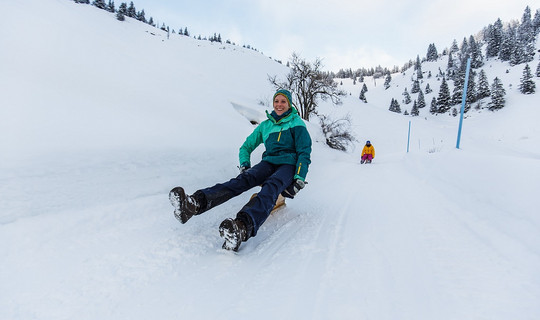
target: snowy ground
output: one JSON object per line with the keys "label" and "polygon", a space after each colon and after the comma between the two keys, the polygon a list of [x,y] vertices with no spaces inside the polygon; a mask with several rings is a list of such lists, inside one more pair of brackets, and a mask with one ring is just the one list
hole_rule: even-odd
{"label": "snowy ground", "polygon": [[[342,107],[323,106],[336,114],[351,113],[360,144],[350,154],[330,150],[323,143],[315,121],[307,125],[315,141],[307,187],[282,210],[270,216],[256,237],[243,244],[238,254],[223,251],[217,228],[222,219],[233,216],[251,194],[238,197],[182,225],[175,220],[166,194],[177,184],[191,191],[228,179],[237,173],[237,149],[253,127],[248,121],[265,111],[257,100],[268,100],[273,94],[265,75],[286,73],[286,68],[257,53],[236,47],[221,47],[189,39],[163,41],[145,31],[157,32],[133,21],[121,23],[102,11],[65,0],[0,2],[0,11],[8,14],[7,26],[25,17],[29,22],[19,29],[0,27],[0,40],[11,49],[0,53],[2,95],[0,143],[0,319],[198,319],[251,317],[269,319],[534,319],[540,318],[540,217],[537,212],[540,205],[540,133],[538,127],[540,95],[524,96],[509,89],[507,108],[497,112],[473,112],[465,121],[461,149],[455,149],[458,119],[446,116],[432,117],[423,109],[420,117],[412,118],[387,112],[391,96],[369,82],[368,105],[357,100],[360,88],[345,81],[344,88],[352,92]],[[372,165],[359,165],[359,156],[363,142],[370,138],[378,152]],[[95,49],[103,58],[112,53],[123,58],[109,63],[94,63]],[[410,153],[406,153],[408,122],[412,119]],[[43,12],[54,12],[61,24],[46,18]],[[147,70],[141,75],[129,68],[132,63]],[[394,79],[398,94],[407,82]],[[262,150],[257,150],[251,159],[258,160]]]}

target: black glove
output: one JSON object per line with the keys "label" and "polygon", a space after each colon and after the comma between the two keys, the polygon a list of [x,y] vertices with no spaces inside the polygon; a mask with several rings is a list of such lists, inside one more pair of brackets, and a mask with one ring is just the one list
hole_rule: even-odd
{"label": "black glove", "polygon": [[248,170],[249,168],[250,170],[250,166],[248,165],[245,165],[237,167],[239,168],[240,174],[241,174]]}
{"label": "black glove", "polygon": [[299,179],[295,179],[292,184],[287,187],[281,194],[283,196],[289,198],[294,199],[294,197],[300,190],[304,188],[307,183]]}

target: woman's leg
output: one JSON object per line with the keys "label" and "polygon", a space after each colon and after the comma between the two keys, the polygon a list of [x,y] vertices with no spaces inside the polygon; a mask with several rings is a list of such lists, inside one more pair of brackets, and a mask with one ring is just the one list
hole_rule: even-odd
{"label": "woman's leg", "polygon": [[193,196],[201,199],[201,210],[199,214],[221,204],[238,195],[256,186],[260,185],[269,177],[273,174],[275,169],[273,165],[262,160],[260,163],[225,183],[216,184],[215,186],[199,190]]}
{"label": "woman's leg", "polygon": [[248,237],[255,236],[260,227],[269,216],[280,193],[292,183],[294,175],[295,166],[286,164],[277,166],[275,172],[264,181],[261,191],[242,208],[236,217],[243,221],[250,230],[249,224],[252,224],[252,230]]}

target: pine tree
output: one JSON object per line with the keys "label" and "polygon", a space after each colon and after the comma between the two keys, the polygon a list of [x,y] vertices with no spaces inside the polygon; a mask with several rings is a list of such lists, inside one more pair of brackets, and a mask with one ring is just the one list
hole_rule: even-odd
{"label": "pine tree", "polygon": [[451,98],[451,105],[453,105],[460,104],[462,101],[464,84],[465,82],[465,71],[460,70],[456,75],[454,78],[454,85]]}
{"label": "pine tree", "polygon": [[107,6],[104,0],[94,0],[92,4],[93,5],[97,7],[98,8],[102,9],[106,9]]}
{"label": "pine tree", "polygon": [[428,94],[432,92],[433,91],[430,86],[429,84],[430,83],[426,84],[425,93]]}
{"label": "pine tree", "polygon": [[454,39],[452,44],[449,50],[449,54],[452,54],[458,52],[459,50],[457,43],[457,41],[458,40]]}
{"label": "pine tree", "polygon": [[364,83],[361,90],[360,94],[359,99],[365,103],[367,103],[367,97],[366,99],[365,94],[367,91],[368,90],[366,84]]}
{"label": "pine tree", "polygon": [[404,103],[407,104],[411,103],[411,101],[412,101],[409,93],[408,92],[407,88],[406,87],[403,93],[404,99]]}
{"label": "pine tree", "polygon": [[127,10],[127,16],[132,18],[136,18],[136,14],[137,15],[135,7],[133,1],[131,1],[129,6]]}
{"label": "pine tree", "polygon": [[477,101],[477,92],[474,72],[470,71],[472,72],[469,72],[469,77],[467,85],[467,90],[466,101],[465,112],[468,112],[473,103]]}
{"label": "pine tree", "polygon": [[150,18],[147,23],[150,25],[155,27],[155,23],[154,22],[153,17],[150,17]]}
{"label": "pine tree", "polygon": [[400,113],[402,112],[398,101],[396,99],[392,98],[391,104],[389,110],[393,112]]}
{"label": "pine tree", "polygon": [[419,90],[418,99],[418,108],[424,108],[426,105],[424,95],[421,90],[420,92]]}
{"label": "pine tree", "polygon": [[[364,82],[361,90],[364,92],[367,92],[368,90],[368,89],[365,83]],[[363,81],[363,75],[362,77],[362,83]]]}
{"label": "pine tree", "polygon": [[540,77],[540,61],[539,63],[536,70],[536,76],[539,77]]}
{"label": "pine tree", "polygon": [[120,11],[118,11],[116,16],[117,18],[117,20],[121,21],[125,21],[125,17],[123,13]]}
{"label": "pine tree", "polygon": [[428,46],[427,56],[426,57],[427,61],[436,61],[438,58],[438,53],[436,47],[434,43],[433,43]]}
{"label": "pine tree", "polygon": [[531,12],[529,7],[527,6],[522,17],[522,21],[517,31],[517,35],[518,45],[520,49],[519,51],[521,52],[520,63],[533,61],[535,53],[535,35],[533,26],[531,18]]}
{"label": "pine tree", "polygon": [[412,90],[411,88],[411,93],[417,93],[421,91],[420,86],[420,82],[418,80],[414,80],[413,83]]}
{"label": "pine tree", "polygon": [[501,46],[503,34],[503,27],[501,19],[499,18],[494,25],[490,25],[487,30],[485,37],[487,42],[486,55],[487,58],[493,57],[497,57],[499,54]]}
{"label": "pine tree", "polygon": [[533,79],[530,68],[528,64],[526,64],[526,65],[523,72],[523,77],[521,78],[521,82],[519,88],[521,93],[526,94],[531,94],[535,93],[535,83]]}
{"label": "pine tree", "polygon": [[416,99],[413,104],[412,110],[411,111],[411,115],[414,116],[419,116],[419,110],[418,105]]}
{"label": "pine tree", "polygon": [[116,11],[115,9],[115,5],[113,0],[109,0],[107,7],[107,11],[112,12],[110,13],[114,13]]}
{"label": "pine tree", "polygon": [[430,109],[429,110],[431,114],[437,114],[438,112],[437,101],[435,97],[433,97],[430,105]]}
{"label": "pine tree", "polygon": [[418,55],[417,56],[416,62],[415,64],[415,68],[417,76],[417,79],[423,79],[423,74],[420,59]]}
{"label": "pine tree", "polygon": [[539,34],[540,32],[540,10],[537,10],[535,14],[534,18],[532,22],[533,27],[533,31],[535,36]]}
{"label": "pine tree", "polygon": [[139,21],[146,23],[148,21],[146,21],[144,9],[142,10],[136,14],[136,19]]}
{"label": "pine tree", "polygon": [[479,74],[478,86],[477,97],[479,99],[481,99],[489,97],[491,93],[489,88],[489,84],[485,71],[482,69]]}
{"label": "pine tree", "polygon": [[510,61],[512,57],[513,54],[516,41],[515,38],[515,29],[511,26],[509,26],[506,31],[503,35],[501,43],[501,47],[499,53],[499,58],[503,61]]}
{"label": "pine tree", "polygon": [[455,77],[456,69],[455,64],[452,53],[449,53],[448,58],[447,67],[446,71],[449,77],[449,78],[453,79],[454,75]]}
{"label": "pine tree", "polygon": [[[124,2],[120,4],[118,11],[118,13],[124,16],[128,15],[127,14],[127,4]],[[123,21],[122,19],[121,21]]]}
{"label": "pine tree", "polygon": [[480,68],[483,64],[483,57],[480,46],[477,43],[472,35],[471,34],[469,41],[470,54],[471,62],[471,68],[475,69]]}
{"label": "pine tree", "polygon": [[491,102],[489,105],[489,110],[493,111],[498,110],[504,107],[505,105],[505,99],[504,97],[506,93],[501,81],[496,77],[492,85],[491,90]]}
{"label": "pine tree", "polygon": [[436,101],[438,110],[436,111],[439,113],[446,113],[449,109],[450,111],[451,101],[450,94],[447,82],[446,81],[444,77],[440,88],[440,89],[438,97]]}
{"label": "pine tree", "polygon": [[390,73],[388,73],[385,79],[384,86],[385,90],[388,90],[386,89],[390,88],[390,83],[392,79]]}

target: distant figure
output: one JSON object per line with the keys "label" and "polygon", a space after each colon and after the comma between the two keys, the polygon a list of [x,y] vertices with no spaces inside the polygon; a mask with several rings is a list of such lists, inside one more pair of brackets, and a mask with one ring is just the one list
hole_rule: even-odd
{"label": "distant figure", "polygon": [[361,158],[361,164],[362,164],[366,163],[364,162],[371,163],[375,156],[375,151],[373,146],[372,146],[370,141],[368,140],[363,148]]}

